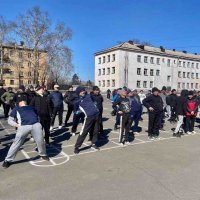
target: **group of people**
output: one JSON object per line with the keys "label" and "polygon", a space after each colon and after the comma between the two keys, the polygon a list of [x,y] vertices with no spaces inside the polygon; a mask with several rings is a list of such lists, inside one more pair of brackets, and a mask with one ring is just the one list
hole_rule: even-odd
{"label": "group of people", "polygon": [[[54,130],[54,124],[57,113],[59,124],[58,129],[69,126],[68,120],[73,112],[73,116],[71,132],[74,136],[77,132],[78,123],[82,122],[82,127],[74,147],[74,153],[77,154],[80,152],[80,148],[88,134],[91,142],[91,147],[95,150],[99,150],[97,142],[100,138],[107,138],[103,128],[103,98],[98,87],[95,85],[89,93],[84,87],[78,86],[75,91],[70,84],[66,89],[64,96],[59,89],[59,85],[55,84],[52,92],[50,92],[43,86],[30,87],[26,89],[23,85],[19,87],[18,91],[14,93],[11,87],[6,91],[0,84],[0,102],[3,106],[5,118],[8,119],[9,124],[17,129],[15,138],[3,163],[3,167],[6,168],[10,166],[18,151],[30,132],[37,145],[37,150],[42,159],[49,160],[46,150],[51,145],[49,140],[50,132]],[[161,91],[157,87],[152,88],[152,91],[145,95],[143,91],[131,90],[125,87],[112,91],[107,91],[107,99],[111,99],[113,111],[110,113],[117,118],[114,127],[115,130],[119,128],[119,144],[124,145],[129,144],[129,134],[131,130],[135,134],[139,134],[139,123],[142,119],[142,115],[145,107],[149,115],[148,134],[150,140],[159,140],[159,130],[163,130],[166,119],[173,123],[178,122],[173,135],[179,137],[184,133],[189,134],[194,133],[194,123],[197,115],[200,99],[200,94],[193,91],[182,90],[181,94],[176,94],[176,90],[168,91],[163,87]],[[68,105],[67,113],[63,125],[64,102]],[[9,115],[10,108],[12,110]],[[43,129],[44,131],[44,139],[43,136]]]}

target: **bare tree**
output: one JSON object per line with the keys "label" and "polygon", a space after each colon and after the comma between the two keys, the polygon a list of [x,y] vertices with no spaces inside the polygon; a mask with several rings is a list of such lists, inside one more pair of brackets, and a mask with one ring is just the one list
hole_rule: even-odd
{"label": "bare tree", "polygon": [[54,66],[57,67],[62,64],[66,64],[59,68],[59,72],[57,69],[56,78],[58,78],[64,74],[63,70],[68,71],[72,70],[71,63],[71,59],[67,59],[70,63],[67,64],[63,55],[65,53],[66,56],[66,49],[68,49],[69,57],[71,57],[71,51],[64,45],[67,40],[71,38],[71,31],[68,27],[67,29],[63,23],[57,24],[54,29],[52,26],[51,20],[48,13],[41,11],[39,7],[34,7],[26,12],[25,14],[21,14],[17,17],[16,24],[16,33],[18,37],[23,41],[28,48],[33,49],[33,56],[32,60],[33,72],[33,83],[38,85],[38,71],[41,67],[40,60],[47,60],[43,67],[43,71],[41,75],[43,83],[44,81],[45,83],[47,75],[50,77],[52,73]]}

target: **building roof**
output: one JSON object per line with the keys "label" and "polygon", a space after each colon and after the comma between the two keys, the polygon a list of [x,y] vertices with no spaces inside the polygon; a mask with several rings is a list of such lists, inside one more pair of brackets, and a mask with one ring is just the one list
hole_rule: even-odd
{"label": "building roof", "polygon": [[160,46],[159,48],[157,47],[149,46],[140,44],[136,44],[131,41],[127,41],[129,42],[125,42],[106,49],[95,53],[95,56],[101,55],[102,54],[111,52],[117,50],[133,51],[134,52],[152,54],[162,56],[172,57],[176,58],[193,60],[198,61],[200,61],[200,55],[197,54],[187,53],[187,51],[176,51],[175,49],[171,50],[165,49],[164,47]]}

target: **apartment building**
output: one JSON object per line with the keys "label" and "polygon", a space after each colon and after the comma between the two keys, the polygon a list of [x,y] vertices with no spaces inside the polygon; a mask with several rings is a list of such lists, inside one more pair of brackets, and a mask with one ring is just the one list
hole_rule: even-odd
{"label": "apartment building", "polygon": [[102,91],[106,91],[108,89],[113,89],[125,86],[132,89],[143,90],[148,90],[154,87],[162,88],[162,86],[166,86],[169,90],[173,88],[179,90],[185,89],[194,90],[199,90],[200,84],[200,56],[196,53],[192,54],[185,51],[176,51],[175,49],[169,50],[161,46],[159,48],[155,47],[138,44],[134,44],[131,40],[96,53],[95,54],[95,84],[99,86]]}

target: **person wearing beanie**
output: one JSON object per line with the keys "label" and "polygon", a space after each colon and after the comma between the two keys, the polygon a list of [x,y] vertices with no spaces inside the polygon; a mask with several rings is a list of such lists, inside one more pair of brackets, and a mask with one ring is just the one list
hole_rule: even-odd
{"label": "person wearing beanie", "polygon": [[148,135],[150,140],[159,139],[159,122],[161,113],[163,110],[163,103],[162,98],[158,95],[159,93],[159,89],[155,87],[153,88],[152,89],[152,94],[143,100],[143,104],[148,110],[149,115],[148,128]]}
{"label": "person wearing beanie", "polygon": [[58,112],[59,124],[59,129],[63,128],[62,127],[63,113],[64,108],[63,101],[63,96],[61,92],[59,90],[59,85],[55,84],[54,87],[54,91],[51,92],[49,96],[50,99],[53,103],[53,110],[52,114],[51,123],[50,131],[54,129],[53,128],[55,120],[57,114]]}
{"label": "person wearing beanie", "polygon": [[64,96],[64,101],[68,106],[68,108],[65,120],[65,126],[67,126],[68,121],[72,113],[74,108],[73,103],[73,102],[77,95],[76,94],[74,90],[73,92],[73,87],[74,86],[70,85],[68,86],[67,86],[65,95]]}
{"label": "person wearing beanie", "polygon": [[75,99],[74,106],[75,110],[77,110],[79,109],[84,113],[85,117],[83,125],[76,142],[74,149],[74,153],[77,154],[79,153],[80,149],[80,148],[86,137],[89,131],[93,130],[92,135],[91,148],[95,150],[99,150],[99,147],[95,145],[98,139],[99,125],[99,111],[95,103],[92,99],[90,94],[87,94],[84,87],[79,86],[76,90],[76,92],[79,97],[76,101]]}
{"label": "person wearing beanie", "polygon": [[4,93],[1,97],[1,101],[5,104],[5,110],[4,115],[5,113],[5,118],[8,118],[8,115],[11,107],[12,110],[14,108],[14,104],[13,100],[15,93],[13,92],[11,87],[8,87],[8,91]]}
{"label": "person wearing beanie", "polygon": [[193,91],[189,91],[187,100],[185,104],[184,111],[185,109],[186,123],[185,130],[186,134],[188,134],[197,133],[194,130],[194,125],[196,117],[198,110],[198,102],[196,98],[194,97],[194,93]]}
{"label": "person wearing beanie", "polygon": [[36,96],[36,91],[35,93],[34,88],[31,84],[26,91],[28,94],[30,99],[30,103],[32,99]]}
{"label": "person wearing beanie", "polygon": [[27,104],[28,106],[30,102],[30,98],[28,94],[28,93],[25,92],[25,86],[24,85],[20,85],[18,90],[17,93],[16,92],[13,98],[13,102],[15,103],[15,106],[18,106],[19,102],[22,101],[22,100],[27,102]]}

